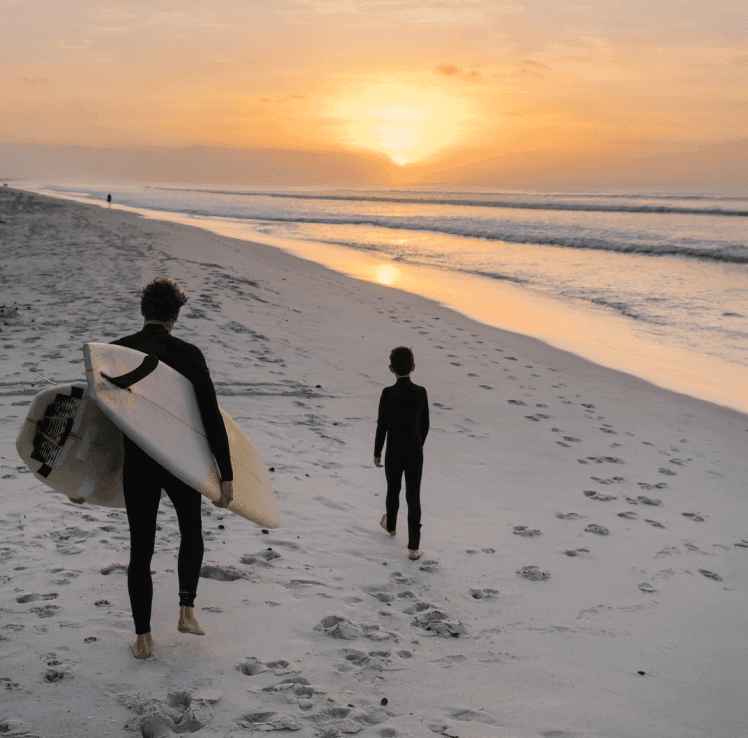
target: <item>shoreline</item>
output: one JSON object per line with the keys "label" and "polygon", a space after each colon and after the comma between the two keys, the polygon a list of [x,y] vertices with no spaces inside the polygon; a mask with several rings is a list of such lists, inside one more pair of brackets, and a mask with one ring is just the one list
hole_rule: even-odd
{"label": "shoreline", "polygon": [[[365,736],[536,738],[539,734],[589,738],[701,738],[739,734],[748,719],[742,696],[747,650],[737,635],[748,628],[748,515],[744,502],[746,416],[593,364],[529,337],[486,326],[418,295],[350,278],[269,246],[215,235],[202,229],[34,195],[37,206],[1,219],[0,241],[11,268],[0,278],[8,311],[0,328],[0,355],[7,369],[0,392],[0,448],[10,450],[30,397],[44,385],[32,372],[63,382],[82,376],[81,343],[108,340],[138,329],[137,296],[141,285],[161,272],[180,280],[191,296],[174,332],[204,349],[222,406],[246,431],[273,473],[282,527],[267,534],[236,516],[203,506],[206,556],[195,612],[208,635],[196,639],[176,632],[178,530],[173,508],[164,502],[153,565],[155,657],[138,663],[128,650],[133,631],[123,569],[129,552],[125,513],[69,503],[11,462],[0,460],[0,556],[7,565],[0,577],[0,678],[8,680],[0,718],[22,721],[35,736],[133,736],[149,714],[183,719],[192,710],[196,738],[246,736],[253,725],[293,727],[302,738],[353,731]],[[379,529],[384,496],[384,476],[371,463],[376,409],[382,387],[391,383],[386,356],[399,342],[414,346],[417,368],[412,380],[427,387],[432,415],[423,485],[423,560],[407,561],[402,517],[396,539]],[[326,617],[344,617],[350,641],[314,628]],[[441,611],[442,632],[416,616]],[[532,565],[550,577],[536,581],[519,573]]]}
{"label": "shoreline", "polygon": [[[170,211],[151,210],[115,204],[115,209],[138,214],[147,219],[170,222],[204,229],[219,235],[274,247],[351,277],[398,288],[434,301],[483,325],[536,339],[553,348],[570,353],[605,368],[635,377],[661,388],[748,415],[748,367],[704,354],[667,346],[636,336],[631,320],[597,306],[580,305],[527,287],[446,270],[391,262],[387,259],[344,247],[290,240],[256,233],[244,221],[226,217],[193,216]],[[43,195],[100,207],[105,206],[89,197],[63,196],[41,187]],[[612,336],[614,340],[602,339],[601,331]],[[383,268],[386,276],[384,281],[379,276]]]}

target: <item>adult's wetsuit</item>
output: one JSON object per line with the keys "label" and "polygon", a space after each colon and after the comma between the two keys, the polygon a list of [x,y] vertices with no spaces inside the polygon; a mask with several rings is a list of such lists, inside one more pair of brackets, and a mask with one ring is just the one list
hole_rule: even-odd
{"label": "adult's wetsuit", "polygon": [[420,490],[423,462],[422,448],[429,430],[429,413],[426,389],[412,383],[409,377],[399,377],[395,385],[384,388],[380,399],[374,453],[374,457],[380,457],[386,439],[385,471],[387,483],[386,509],[388,530],[392,533],[396,528],[402,477],[404,473],[408,511],[408,549],[417,550],[419,546],[421,522]]}
{"label": "adult's wetsuit", "polygon": [[[162,488],[169,495],[177,514],[181,537],[178,561],[180,604],[193,607],[204,551],[200,517],[201,495],[165,469],[125,436],[124,445],[123,487],[131,539],[130,563],[128,569],[128,588],[137,635],[149,632],[153,590],[150,565],[154,550],[158,508]],[[202,352],[195,346],[172,336],[162,325],[148,324],[139,332],[119,339],[111,343],[137,350],[145,354],[152,354],[187,378],[192,383],[211,449],[218,465],[222,481],[232,481],[233,477],[227,433],[219,410],[214,387]]]}

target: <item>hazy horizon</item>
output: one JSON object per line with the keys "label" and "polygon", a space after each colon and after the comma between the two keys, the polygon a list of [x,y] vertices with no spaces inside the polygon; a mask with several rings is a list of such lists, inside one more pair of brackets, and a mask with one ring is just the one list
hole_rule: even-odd
{"label": "hazy horizon", "polygon": [[374,151],[312,151],[281,149],[245,150],[194,144],[189,147],[139,147],[119,148],[64,145],[0,143],[0,179],[7,181],[38,180],[48,182],[146,182],[229,185],[281,185],[330,184],[411,186],[444,184],[485,186],[594,184],[667,185],[707,184],[748,185],[748,139],[706,147],[688,152],[635,152],[627,155],[574,157],[563,151],[523,152],[496,157],[476,152],[446,152],[427,163],[399,166],[385,155]]}

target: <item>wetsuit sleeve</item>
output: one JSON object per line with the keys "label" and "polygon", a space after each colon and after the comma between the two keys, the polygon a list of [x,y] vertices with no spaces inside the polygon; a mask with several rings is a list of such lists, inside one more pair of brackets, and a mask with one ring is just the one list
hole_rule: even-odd
{"label": "wetsuit sleeve", "polygon": [[380,399],[376,432],[374,454],[375,457],[381,457],[382,450],[384,446],[385,440],[389,426],[389,404],[387,400],[387,391],[385,387],[383,391]]}
{"label": "wetsuit sleeve", "polygon": [[421,446],[423,446],[430,428],[428,399],[426,390],[424,388],[423,393],[423,407],[421,412],[420,423]]}
{"label": "wetsuit sleeve", "polygon": [[218,465],[222,481],[233,481],[233,470],[231,462],[228,438],[223,419],[218,404],[214,386],[207,365],[201,352],[197,349],[192,361],[193,366],[189,378],[193,385],[201,416],[206,432],[210,447]]}

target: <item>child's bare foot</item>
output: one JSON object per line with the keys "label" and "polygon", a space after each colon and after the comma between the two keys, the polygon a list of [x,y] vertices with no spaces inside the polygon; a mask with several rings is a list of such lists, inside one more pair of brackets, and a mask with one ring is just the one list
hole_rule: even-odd
{"label": "child's bare foot", "polygon": [[200,626],[194,615],[192,607],[180,606],[180,613],[178,625],[178,629],[180,632],[198,635],[205,635],[205,631]]}
{"label": "child's bare foot", "polygon": [[151,656],[154,646],[151,634],[150,632],[143,634],[138,634],[135,641],[131,645],[131,649],[136,659],[145,659]]}
{"label": "child's bare foot", "polygon": [[391,537],[392,537],[396,536],[396,531],[388,531],[387,524],[387,514],[383,515],[380,521],[380,525],[384,530],[388,532]]}

